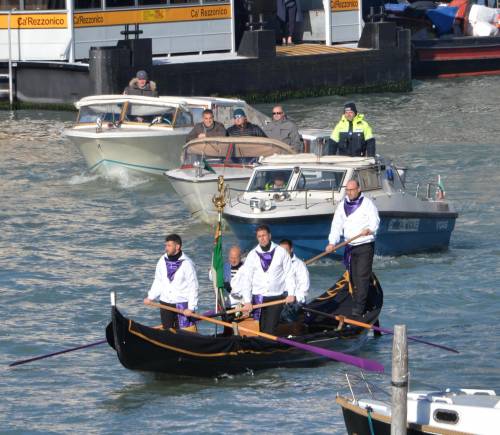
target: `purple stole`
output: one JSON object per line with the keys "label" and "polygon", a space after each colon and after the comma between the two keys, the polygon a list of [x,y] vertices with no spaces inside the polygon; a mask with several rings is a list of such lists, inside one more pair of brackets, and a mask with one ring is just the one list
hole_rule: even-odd
{"label": "purple stole", "polygon": [[275,252],[275,248],[273,250],[269,252],[265,252],[261,253],[256,250],[255,252],[256,252],[260,259],[261,266],[264,272],[266,272],[269,268],[273,258]]}
{"label": "purple stole", "polygon": [[172,261],[165,258],[165,260],[167,271],[167,275],[170,282],[172,282],[173,279],[175,274],[181,265],[184,260],[180,260]]}
{"label": "purple stole", "polygon": [[[255,305],[262,304],[264,296],[262,295],[252,295],[252,305]],[[262,308],[259,308],[252,311],[252,316],[254,320],[260,320]]]}
{"label": "purple stole", "polygon": [[[179,328],[183,329],[193,325],[194,323],[187,317],[181,314],[176,315],[178,318]],[[188,302],[181,302],[175,304],[177,309],[179,310],[183,310],[188,308]]]}
{"label": "purple stole", "polygon": [[[351,201],[346,197],[344,201],[344,210],[347,217],[356,211],[361,205],[363,201],[364,197],[360,196],[357,200]],[[344,249],[344,253],[343,262],[346,268],[350,271],[350,267],[352,251],[352,245],[346,245]]]}

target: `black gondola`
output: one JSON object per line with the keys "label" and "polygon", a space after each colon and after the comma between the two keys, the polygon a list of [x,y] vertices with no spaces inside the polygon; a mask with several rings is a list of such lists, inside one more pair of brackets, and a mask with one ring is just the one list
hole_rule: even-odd
{"label": "black gondola", "polygon": [[[234,374],[279,367],[305,367],[319,365],[329,360],[325,357],[258,337],[207,335],[179,330],[164,330],[142,325],[123,316],[117,308],[112,306],[112,322],[106,327],[106,335],[109,345],[115,349],[122,365],[129,369],[192,376],[206,376],[211,377],[227,374]],[[281,324],[279,335],[288,337],[300,343],[305,343],[331,350],[342,351],[351,351],[360,347],[366,338],[367,329],[340,323],[330,318],[305,312],[293,323]],[[334,286],[305,306],[330,314],[349,316],[351,311],[352,301],[346,274]],[[383,302],[383,292],[377,279],[374,274],[371,281],[369,307],[362,320],[371,324],[377,321]]]}

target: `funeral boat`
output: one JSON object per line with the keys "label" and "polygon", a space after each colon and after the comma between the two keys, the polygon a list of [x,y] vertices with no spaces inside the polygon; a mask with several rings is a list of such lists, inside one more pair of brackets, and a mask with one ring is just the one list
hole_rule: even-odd
{"label": "funeral boat", "polygon": [[[463,435],[467,434],[486,435],[492,435],[497,433],[500,426],[500,397],[492,390],[462,389],[448,389],[441,391],[417,391],[409,392],[407,396],[407,431],[408,435],[419,434],[446,434]],[[378,435],[391,434],[391,404],[386,401],[378,400],[368,396],[348,398],[339,395],[335,401],[341,406],[346,427],[348,434],[367,435],[377,434]]]}
{"label": "funeral boat", "polygon": [[[112,320],[105,330],[108,344],[115,350],[122,365],[126,368],[134,370],[202,377],[213,377],[228,374],[236,374],[280,367],[305,367],[316,366],[330,360],[319,353],[314,353],[256,336],[245,336],[239,331],[232,331],[231,335],[217,334],[206,334],[169,329],[165,330],[140,324],[124,316],[116,306],[116,302],[112,295]],[[326,316],[306,312],[301,314],[294,323],[280,323],[278,335],[293,340],[298,343],[313,345],[325,350],[332,350],[344,352],[356,352],[368,338],[367,329],[334,320]],[[349,282],[345,274],[332,287],[305,306],[324,313],[339,315],[350,315],[352,308],[352,299],[349,289]],[[371,325],[377,321],[383,304],[383,293],[377,278],[373,275],[370,284],[370,295],[363,321]]]}
{"label": "funeral boat", "polygon": [[214,110],[214,119],[227,125],[231,122],[233,110],[243,107],[250,121],[262,125],[268,118],[241,100],[205,97],[174,97],[170,96],[152,97],[129,95],[101,95],[86,97],[74,104],[79,110],[75,126],[65,130],[65,134],[79,148],[90,170],[105,170],[117,166],[161,176],[167,170],[179,166],[181,152],[186,136],[197,122],[201,121],[203,110],[208,109]]}
{"label": "funeral boat", "polygon": [[260,158],[276,154],[291,154],[296,153],[287,145],[274,139],[258,137],[222,137],[216,138],[194,139],[184,146],[181,161],[181,167],[165,173],[177,193],[193,216],[206,223],[215,223],[217,219],[217,213],[212,204],[212,198],[217,192],[218,177],[223,176],[226,184],[234,189],[244,190],[252,173]]}
{"label": "funeral boat", "polygon": [[[249,249],[255,244],[255,229],[263,223],[270,226],[274,241],[284,238],[293,240],[295,251],[299,257],[308,258],[323,252],[327,243],[335,208],[345,195],[345,186],[348,180],[357,179],[365,196],[369,197],[377,207],[381,220],[376,241],[376,255],[397,255],[446,249],[458,215],[451,204],[445,200],[442,190],[434,183],[428,183],[425,189],[418,188],[414,196],[405,189],[405,170],[376,158],[337,156],[317,156],[309,153],[285,156],[272,156],[262,159],[260,166],[255,169],[245,192],[230,192],[230,198],[223,215],[244,250]],[[277,177],[284,181],[284,187],[276,189],[272,186]]]}

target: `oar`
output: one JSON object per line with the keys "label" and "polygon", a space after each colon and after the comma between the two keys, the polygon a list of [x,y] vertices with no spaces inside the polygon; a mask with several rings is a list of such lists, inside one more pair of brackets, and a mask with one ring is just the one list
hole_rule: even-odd
{"label": "oar", "polygon": [[[252,305],[252,310],[263,308],[276,305],[284,304],[286,301],[285,299],[280,299],[282,300],[278,300],[264,303],[260,304]],[[221,316],[225,314],[233,314],[239,312],[241,312],[245,311],[241,308],[233,308],[235,309],[228,310],[223,312],[223,311],[211,314],[208,314],[207,317],[214,318],[212,317],[217,317]],[[206,314],[205,312],[204,315]]]}
{"label": "oar", "polygon": [[325,251],[320,254],[305,261],[305,264],[308,265],[315,262],[320,259],[327,255],[332,253],[345,246],[363,235],[362,233],[359,234],[333,247],[335,248],[330,252]]}
{"label": "oar", "polygon": [[10,364],[9,363],[9,367],[13,367],[19,365],[35,361],[51,357],[66,353],[83,349],[106,343],[108,341],[105,339],[96,342],[67,349],[60,351],[48,354],[38,356],[27,359],[21,360],[16,361]]}
{"label": "oar", "polygon": [[[385,367],[378,362],[326,349],[276,336],[263,332],[259,332],[246,328],[238,326],[239,330],[257,335],[261,337],[303,350],[317,354],[322,356],[328,358],[348,364],[370,371],[377,372],[383,372]],[[233,324],[194,313],[189,317],[191,317],[206,321],[223,326],[232,328]],[[164,305],[151,302],[147,305],[174,312],[182,315],[184,311]]]}
{"label": "oar", "polygon": [[[339,321],[369,329],[387,334],[393,335],[394,331],[384,328],[379,327],[369,324],[350,319],[343,316],[326,313],[313,309],[305,307],[301,307],[304,311],[308,311],[316,314],[335,319]],[[455,353],[459,353],[459,351],[449,347],[442,345],[433,343],[414,337],[408,336],[406,339],[425,344]]]}

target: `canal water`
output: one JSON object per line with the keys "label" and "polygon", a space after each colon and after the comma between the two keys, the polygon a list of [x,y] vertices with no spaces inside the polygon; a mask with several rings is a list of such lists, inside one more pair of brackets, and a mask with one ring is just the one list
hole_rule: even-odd
{"label": "canal water", "polygon": [[[106,344],[9,369],[8,362],[102,340],[109,317],[109,291],[117,291],[119,308],[129,317],[153,325],[159,322],[157,311],[144,307],[141,301],[152,282],[156,260],[162,252],[164,235],[173,231],[183,235],[186,251],[196,263],[200,282],[200,309],[209,309],[213,303],[213,292],[207,276],[211,256],[212,230],[191,218],[166,181],[118,171],[108,178],[87,173],[83,157],[60,133],[73,122],[74,113],[21,111],[13,115],[0,111],[0,323],[0,433],[232,433],[345,433],[340,409],[335,403],[336,392],[346,393],[345,372],[359,378],[359,370],[333,362],[314,369],[282,369],[217,379],[160,377],[128,371],[121,366],[114,352]],[[460,350],[458,355],[416,343],[409,346],[411,388],[467,387],[496,389],[500,393],[499,343],[500,221],[500,138],[500,76],[436,81],[415,82],[414,91],[407,94],[380,94],[285,101],[289,115],[303,127],[330,127],[338,118],[345,100],[354,99],[375,130],[379,152],[410,168],[408,175],[410,187],[418,181],[433,181],[441,174],[449,200],[453,201],[460,213],[448,252],[375,259],[374,267],[385,291],[385,304],[381,319],[382,327],[405,323],[410,334]],[[359,355],[384,363],[387,375],[365,375],[377,391],[390,390],[391,336],[369,339]],[[313,295],[319,294],[343,272],[339,263],[323,262],[310,268]],[[229,232],[223,240],[226,246],[236,241]],[[270,106],[259,106],[262,111],[270,111]]]}

